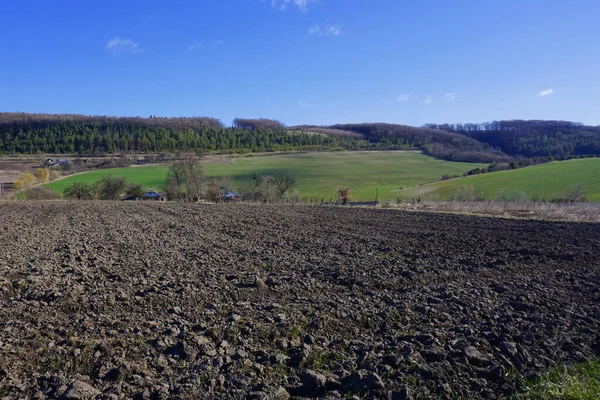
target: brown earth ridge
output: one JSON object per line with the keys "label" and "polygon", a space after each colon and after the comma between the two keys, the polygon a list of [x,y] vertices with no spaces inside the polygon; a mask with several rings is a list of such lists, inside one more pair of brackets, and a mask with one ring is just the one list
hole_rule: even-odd
{"label": "brown earth ridge", "polygon": [[110,202],[50,203],[0,202],[0,397],[11,399],[115,399],[220,398],[283,399],[291,396],[313,398],[458,398],[500,398],[515,392],[519,380],[535,376],[557,363],[582,361],[600,355],[600,225],[485,218],[451,215],[332,207],[114,203]]}

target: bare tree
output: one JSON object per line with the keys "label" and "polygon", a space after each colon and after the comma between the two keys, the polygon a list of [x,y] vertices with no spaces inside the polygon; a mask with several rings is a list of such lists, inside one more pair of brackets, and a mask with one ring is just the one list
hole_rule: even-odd
{"label": "bare tree", "polygon": [[[198,158],[194,156],[189,156],[180,161],[173,163],[169,168],[165,181],[165,190],[168,198],[172,200],[179,200],[184,199],[188,201],[197,201],[204,197],[207,187],[207,180],[202,166]],[[181,190],[184,186],[185,191]]]}
{"label": "bare tree", "polygon": [[204,172],[203,167],[197,157],[188,157],[181,162],[184,167],[185,177],[186,197],[188,201],[197,201],[201,199],[206,191],[207,179]]}
{"label": "bare tree", "polygon": [[274,187],[276,191],[277,195],[279,199],[283,198],[285,194],[289,189],[295,185],[296,181],[294,177],[285,175],[281,176],[277,176],[271,179],[271,183]]}
{"label": "bare tree", "polygon": [[253,176],[254,184],[251,194],[251,201],[272,201],[276,195],[273,184],[272,185],[273,178],[268,175],[256,174]]}
{"label": "bare tree", "polygon": [[172,201],[183,200],[183,193],[180,186],[177,183],[176,179],[169,173],[168,173],[165,180],[165,185],[163,188],[168,200]]}

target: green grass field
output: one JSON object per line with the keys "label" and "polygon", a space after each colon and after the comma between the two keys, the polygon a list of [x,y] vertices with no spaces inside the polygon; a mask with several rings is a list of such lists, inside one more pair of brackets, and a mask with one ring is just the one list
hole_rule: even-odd
{"label": "green grass field", "polygon": [[401,191],[397,193],[397,197],[407,199],[419,197],[443,200],[449,200],[460,188],[472,188],[476,194],[480,194],[489,199],[496,199],[499,193],[510,196],[516,193],[524,193],[527,199],[537,196],[543,199],[549,200],[555,195],[559,195],[569,190],[580,183],[587,201],[600,202],[600,158],[553,162],[519,169],[465,177]]}
{"label": "green grass field", "polygon": [[[434,159],[415,151],[381,151],[379,152],[352,152],[312,153],[291,155],[235,158],[233,164],[205,164],[205,172],[210,176],[232,176],[236,182],[250,184],[255,173],[275,175],[292,175],[298,180],[296,188],[302,197],[328,199],[335,195],[338,188],[345,185],[350,187],[352,199],[358,201],[374,200],[378,188],[380,201],[393,201],[397,198],[394,191],[402,187],[408,187],[439,180],[443,174],[460,174],[485,164],[457,163]],[[67,186],[76,181],[91,183],[100,179],[107,174],[124,177],[128,182],[141,184],[145,187],[162,188],[168,166],[145,166],[91,171],[45,185],[61,195]]]}

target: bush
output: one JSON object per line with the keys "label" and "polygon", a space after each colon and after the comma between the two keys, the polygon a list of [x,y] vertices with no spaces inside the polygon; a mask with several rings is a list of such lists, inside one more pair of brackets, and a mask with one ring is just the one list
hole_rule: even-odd
{"label": "bush", "polygon": [[100,195],[102,200],[118,200],[121,194],[126,190],[127,184],[123,177],[114,177],[110,175],[105,175],[101,181],[101,190]]}
{"label": "bush", "polygon": [[32,187],[34,183],[35,179],[35,178],[31,173],[25,172],[19,176],[18,180],[14,182],[14,188],[17,189],[27,189]]}
{"label": "bush", "polygon": [[45,183],[49,181],[50,179],[50,170],[47,168],[37,168],[35,172],[35,178],[41,183]]}
{"label": "bush", "polygon": [[64,190],[63,194],[65,198],[69,199],[73,199],[82,200],[89,199],[91,196],[91,189],[89,185],[85,183],[81,182],[74,182]]}
{"label": "bush", "polygon": [[141,184],[130,183],[127,187],[125,191],[125,192],[128,196],[132,196],[137,198],[142,196],[144,194],[144,190]]}
{"label": "bush", "polygon": [[337,201],[344,205],[351,201],[350,192],[350,188],[348,187],[341,187],[337,192]]}
{"label": "bush", "polygon": [[62,198],[56,193],[49,188],[41,187],[35,187],[25,192],[23,196],[23,200],[56,200]]}
{"label": "bush", "polygon": [[551,201],[555,203],[571,203],[584,202],[586,201],[584,192],[581,184],[578,184],[566,192],[560,195],[555,195]]}

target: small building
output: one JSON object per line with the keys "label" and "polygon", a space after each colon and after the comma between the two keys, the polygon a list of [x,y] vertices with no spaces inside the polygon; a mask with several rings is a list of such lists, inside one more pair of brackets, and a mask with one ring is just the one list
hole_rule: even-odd
{"label": "small building", "polygon": [[164,196],[155,190],[151,187],[148,190],[142,194],[141,199],[143,200],[164,201],[166,200],[165,196]]}
{"label": "small building", "polygon": [[122,198],[123,201],[165,201],[167,197],[163,195],[158,192],[151,187],[145,192],[140,196],[133,196],[135,195],[127,196]]}
{"label": "small building", "polygon": [[47,159],[45,162],[45,166],[48,167],[54,167],[58,165],[58,161],[55,159]]}
{"label": "small building", "polygon": [[242,197],[238,194],[234,192],[230,191],[224,194],[222,201],[227,203],[232,202],[238,202],[242,201]]}

